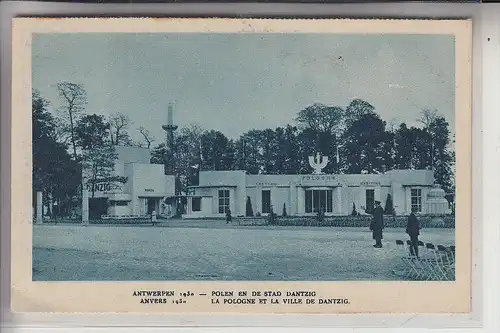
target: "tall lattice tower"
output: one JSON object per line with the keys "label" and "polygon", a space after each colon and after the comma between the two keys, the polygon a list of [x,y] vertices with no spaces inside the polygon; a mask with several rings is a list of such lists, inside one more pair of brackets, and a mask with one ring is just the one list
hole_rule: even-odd
{"label": "tall lattice tower", "polygon": [[173,118],[173,104],[171,101],[168,106],[167,125],[163,125],[162,128],[166,131],[167,135],[167,140],[165,148],[166,148],[165,160],[164,165],[165,163],[165,173],[170,175],[174,174],[175,167],[174,162],[174,153],[173,155],[174,147],[174,131],[179,127],[176,125],[174,125]]}

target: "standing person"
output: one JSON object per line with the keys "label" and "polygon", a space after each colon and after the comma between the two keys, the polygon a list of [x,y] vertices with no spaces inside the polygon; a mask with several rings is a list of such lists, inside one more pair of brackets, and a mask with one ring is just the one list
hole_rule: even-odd
{"label": "standing person", "polygon": [[412,211],[408,218],[407,226],[406,228],[406,232],[410,237],[411,245],[410,250],[410,254],[418,257],[419,256],[418,249],[418,239],[420,227],[419,222],[415,214],[417,210],[416,207],[412,207]]}
{"label": "standing person", "polygon": [[231,210],[228,208],[226,212],[226,224],[227,224],[232,221]]}
{"label": "standing person", "polygon": [[152,214],[151,212],[151,216],[152,224],[154,225],[156,224],[157,218],[156,212],[153,208]]}
{"label": "standing person", "polygon": [[383,239],[383,230],[384,226],[383,217],[384,212],[383,209],[380,204],[381,204],[380,201],[375,201],[375,207],[373,211],[373,217],[372,222],[370,226],[370,230],[371,230],[373,234],[373,238],[376,242],[373,246],[373,247],[378,248],[382,248],[382,244],[381,240]]}

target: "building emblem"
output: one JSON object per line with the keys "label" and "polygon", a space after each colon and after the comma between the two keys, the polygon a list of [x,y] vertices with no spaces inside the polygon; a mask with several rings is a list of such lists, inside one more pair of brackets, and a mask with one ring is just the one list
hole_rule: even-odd
{"label": "building emblem", "polygon": [[323,174],[322,169],[323,169],[327,166],[328,162],[328,156],[322,156],[319,152],[314,156],[309,156],[309,162],[310,166],[314,169],[313,174]]}

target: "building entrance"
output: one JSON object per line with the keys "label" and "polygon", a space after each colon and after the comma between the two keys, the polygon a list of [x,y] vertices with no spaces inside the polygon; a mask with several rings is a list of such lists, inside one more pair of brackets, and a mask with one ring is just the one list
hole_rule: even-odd
{"label": "building entrance", "polygon": [[157,209],[159,201],[159,199],[153,198],[149,198],[147,199],[146,200],[146,212],[149,216],[155,210],[158,215],[158,209]]}
{"label": "building entrance", "polygon": [[89,219],[92,220],[96,220],[100,219],[102,215],[107,215],[108,205],[109,207],[107,198],[89,198]]}
{"label": "building entrance", "polygon": [[318,189],[318,190],[312,189],[314,190],[305,190],[305,213],[317,213],[321,209],[326,213],[333,213],[333,199],[332,190],[329,189],[325,190]]}

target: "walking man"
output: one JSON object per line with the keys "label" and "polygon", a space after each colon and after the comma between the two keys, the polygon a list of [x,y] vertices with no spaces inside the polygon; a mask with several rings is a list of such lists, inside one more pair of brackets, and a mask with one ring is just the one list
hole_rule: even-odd
{"label": "walking man", "polygon": [[407,226],[406,228],[406,232],[410,237],[411,245],[410,250],[410,254],[418,257],[419,256],[418,249],[418,239],[420,227],[419,222],[415,214],[417,208],[413,207],[412,206],[412,211],[408,218]]}
{"label": "walking man", "polygon": [[226,224],[227,224],[232,221],[231,210],[228,208],[226,212]]}
{"label": "walking man", "polygon": [[384,212],[383,209],[380,204],[380,201],[375,201],[375,207],[373,211],[373,217],[372,222],[370,226],[370,230],[371,230],[373,234],[373,238],[376,242],[373,246],[376,248],[382,248],[382,244],[381,240],[383,239],[383,230],[384,226],[383,217]]}

